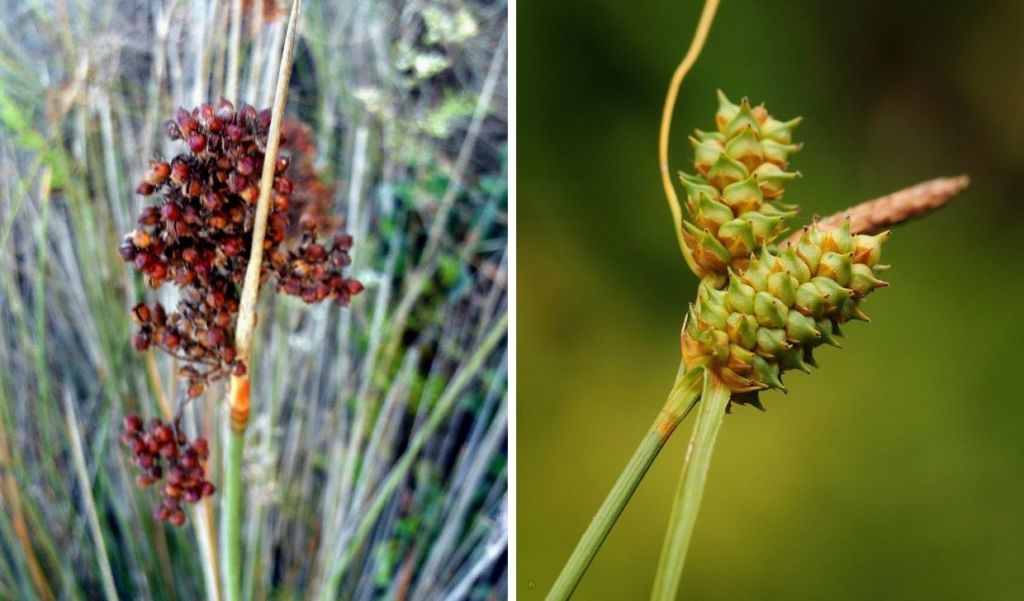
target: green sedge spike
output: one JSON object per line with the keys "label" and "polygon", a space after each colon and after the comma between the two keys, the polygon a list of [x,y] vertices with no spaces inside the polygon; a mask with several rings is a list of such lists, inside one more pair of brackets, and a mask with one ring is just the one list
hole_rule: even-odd
{"label": "green sedge spike", "polygon": [[[753,106],[745,99],[735,105],[719,90],[719,107],[715,118],[716,132],[697,131],[689,138],[694,151],[695,175],[680,173],[690,217],[682,232],[685,243],[692,252],[699,276],[723,276],[730,267],[743,268],[752,252],[773,242],[783,231],[783,219],[795,215],[796,208],[778,203],[788,183],[797,177],[798,173],[786,171],[790,155],[800,149],[799,145],[792,142],[792,131],[800,122],[799,118],[784,122],[773,118],[763,106]],[[709,235],[720,244],[715,244],[708,240]]]}
{"label": "green sedge spike", "polygon": [[[723,289],[716,289],[710,280],[703,281],[682,335],[682,352],[687,368],[702,366],[714,373],[736,394],[769,389],[785,390],[781,377],[785,371],[795,369],[807,372],[816,365],[811,350],[823,344],[838,345],[839,325],[851,320],[868,320],[860,306],[863,299],[874,290],[889,285],[878,277],[886,267],[879,264],[881,245],[889,236],[888,232],[875,236],[851,235],[848,219],[841,227],[825,230],[816,225],[805,227],[798,242],[781,251],[774,252],[764,247],[742,269],[726,267],[728,280]],[[704,229],[701,242],[707,247],[710,234]]]}

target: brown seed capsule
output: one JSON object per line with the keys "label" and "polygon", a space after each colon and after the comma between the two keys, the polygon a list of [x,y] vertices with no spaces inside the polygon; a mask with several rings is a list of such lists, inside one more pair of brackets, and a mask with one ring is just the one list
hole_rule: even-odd
{"label": "brown seed capsule", "polygon": [[206,148],[206,136],[200,133],[196,133],[188,137],[188,147],[192,153],[201,154]]}
{"label": "brown seed capsule", "polygon": [[168,484],[164,489],[165,494],[170,497],[179,497],[182,493],[182,489],[179,487],[174,485]]}
{"label": "brown seed capsule", "polygon": [[219,97],[215,111],[216,116],[226,121],[232,119],[234,116],[234,105],[229,101],[223,97]]}
{"label": "brown seed capsule", "polygon": [[141,431],[143,424],[142,419],[137,415],[132,414],[124,417],[124,427],[126,431],[134,433]]}
{"label": "brown seed capsule", "polygon": [[192,448],[194,449],[201,459],[207,458],[209,454],[209,446],[208,441],[204,438],[197,438],[192,444]]}
{"label": "brown seed capsule", "polygon": [[173,512],[170,516],[170,522],[174,525],[180,527],[185,523],[186,519],[185,513],[179,508]]}
{"label": "brown seed capsule", "polygon": [[163,161],[153,161],[144,176],[144,181],[154,186],[158,186],[167,180],[170,174],[170,165]]}
{"label": "brown seed capsule", "polygon": [[255,121],[257,114],[256,109],[250,105],[244,103],[238,112],[240,122],[249,125]]}
{"label": "brown seed capsule", "polygon": [[193,487],[185,490],[184,495],[184,500],[189,503],[194,503],[198,502],[201,498],[201,488]]}
{"label": "brown seed capsule", "polygon": [[175,113],[175,120],[180,129],[185,133],[190,133],[192,130],[186,130],[185,125],[192,121],[190,112],[180,106]]}
{"label": "brown seed capsule", "polygon": [[119,246],[118,252],[122,259],[127,262],[129,261],[133,261],[137,253],[137,250],[133,242],[129,239],[125,239]]}
{"label": "brown seed capsule", "polygon": [[173,430],[169,426],[161,424],[152,432],[155,439],[162,443],[166,443],[172,441],[174,434]]}
{"label": "brown seed capsule", "polygon": [[351,235],[347,234],[340,234],[334,237],[334,248],[347,251],[352,248],[353,243],[353,239]]}
{"label": "brown seed capsule", "polygon": [[145,226],[153,226],[160,222],[160,209],[154,206],[150,206],[143,209],[138,219],[138,224]]}
{"label": "brown seed capsule", "polygon": [[170,508],[165,505],[161,505],[155,510],[154,515],[155,519],[162,521],[166,521],[170,518],[172,511]]}
{"label": "brown seed capsule", "polygon": [[218,326],[214,326],[208,330],[208,339],[211,345],[218,346],[224,344],[227,335],[225,329]]}
{"label": "brown seed capsule", "polygon": [[211,482],[207,481],[202,484],[202,492],[205,497],[212,496],[216,491],[215,486]]}
{"label": "brown seed capsule", "polygon": [[274,199],[274,210],[284,212],[288,210],[290,206],[290,197],[286,195],[282,194],[275,194]]}
{"label": "brown seed capsule", "polygon": [[180,462],[183,467],[191,469],[192,468],[198,467],[199,463],[197,454],[194,449],[190,449],[185,451],[182,455]]}
{"label": "brown seed capsule", "polygon": [[138,332],[133,338],[133,345],[136,350],[142,352],[146,351],[150,347],[151,341],[149,334],[142,332]]}
{"label": "brown seed capsule", "polygon": [[297,296],[301,293],[302,287],[301,279],[294,277],[290,277],[284,282],[283,288],[288,295]]}
{"label": "brown seed capsule", "polygon": [[131,313],[132,319],[137,324],[148,324],[153,316],[150,311],[150,307],[148,307],[143,303],[139,303],[131,308]]}
{"label": "brown seed capsule", "polygon": [[182,214],[180,205],[174,202],[166,202],[160,209],[160,213],[165,220],[172,221],[177,221],[181,218]]}
{"label": "brown seed capsule", "polygon": [[146,475],[139,475],[136,479],[136,484],[141,488],[148,487],[154,483],[154,479]]}
{"label": "brown seed capsule", "polygon": [[178,347],[180,343],[181,339],[177,333],[173,331],[165,331],[163,338],[163,345],[172,350]]}
{"label": "brown seed capsule", "polygon": [[186,480],[187,476],[184,470],[177,466],[175,466],[170,468],[167,475],[167,482],[172,485],[179,486]]}
{"label": "brown seed capsule", "polygon": [[255,166],[255,162],[251,156],[247,155],[242,155],[236,164],[236,168],[239,173],[244,176],[247,176],[253,173]]}
{"label": "brown seed capsule", "polygon": [[170,180],[176,184],[180,184],[186,181],[189,175],[190,170],[188,164],[182,161],[177,160],[172,164]]}
{"label": "brown seed capsule", "polygon": [[258,113],[258,120],[257,124],[259,129],[264,131],[268,129],[270,125],[272,118],[272,111],[269,109],[264,109]]}
{"label": "brown seed capsule", "polygon": [[315,262],[316,261],[323,261],[327,254],[326,250],[322,245],[314,243],[309,245],[305,250],[305,256],[307,260]]}
{"label": "brown seed capsule", "polygon": [[187,185],[183,186],[183,193],[189,198],[194,198],[199,196],[202,191],[202,187],[199,181],[193,179],[189,181]]}
{"label": "brown seed capsule", "polygon": [[364,289],[363,285],[359,281],[352,279],[348,279],[345,283],[345,287],[350,295],[354,296],[360,293]]}
{"label": "brown seed capsule", "polygon": [[154,280],[161,280],[165,278],[167,274],[167,267],[165,263],[158,261],[152,261],[145,272]]}
{"label": "brown seed capsule", "polygon": [[251,205],[255,204],[258,198],[259,194],[259,188],[256,186],[251,184],[239,192],[239,196],[248,204]]}
{"label": "brown seed capsule", "polygon": [[242,377],[246,375],[247,369],[244,363],[239,362],[235,364],[232,374],[236,377]]}
{"label": "brown seed capsule", "polygon": [[222,212],[218,211],[210,215],[207,220],[209,227],[215,230],[219,230],[223,229],[227,226],[228,222],[227,216]]}
{"label": "brown seed capsule", "polygon": [[153,185],[145,181],[141,181],[138,185],[136,189],[136,193],[144,196],[148,196],[154,193],[156,189]]}
{"label": "brown seed capsule", "polygon": [[233,194],[239,193],[247,184],[246,179],[235,170],[228,175],[227,184],[228,191]]}
{"label": "brown seed capsule", "polygon": [[330,259],[332,264],[338,267],[346,267],[351,264],[351,258],[347,251],[337,249],[331,252]]}
{"label": "brown seed capsule", "polygon": [[189,383],[187,393],[190,398],[196,398],[202,395],[205,387],[202,382],[198,380],[195,380]]}
{"label": "brown seed capsule", "polygon": [[163,305],[158,302],[154,303],[153,310],[153,322],[159,326],[162,326],[166,323],[167,315]]}
{"label": "brown seed capsule", "polygon": [[225,129],[225,134],[227,138],[231,141],[236,143],[242,140],[244,136],[244,130],[243,128],[233,124],[228,124]]}
{"label": "brown seed capsule", "polygon": [[144,230],[135,230],[132,234],[132,241],[135,246],[140,249],[147,249],[153,244],[153,239],[151,235]]}
{"label": "brown seed capsule", "polygon": [[163,468],[159,465],[155,465],[150,468],[148,476],[155,481],[160,479],[163,475]]}
{"label": "brown seed capsule", "polygon": [[241,238],[236,236],[230,236],[224,238],[221,242],[221,249],[227,256],[236,256],[242,253],[244,250],[243,242]]}
{"label": "brown seed capsule", "polygon": [[290,179],[286,177],[275,178],[274,185],[274,189],[279,193],[285,195],[291,194],[292,190],[292,183]]}
{"label": "brown seed capsule", "polygon": [[202,201],[204,206],[211,211],[219,210],[223,204],[223,199],[220,194],[210,191],[212,192],[207,192],[202,195]]}

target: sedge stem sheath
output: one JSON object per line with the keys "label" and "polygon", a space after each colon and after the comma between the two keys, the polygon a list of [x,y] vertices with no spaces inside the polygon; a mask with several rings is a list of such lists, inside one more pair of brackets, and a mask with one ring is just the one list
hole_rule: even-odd
{"label": "sedge stem sheath", "polygon": [[547,601],[563,601],[572,595],[596,554],[656,457],[675,429],[685,416],[688,408],[699,396],[702,383],[703,368],[687,371],[680,365],[676,380],[664,406],[617,480],[584,533],[546,598]]}
{"label": "sedge stem sheath", "polygon": [[702,498],[713,448],[730,399],[730,389],[716,377],[709,374],[706,379],[693,430],[689,443],[681,477],[667,531],[651,597],[652,601],[670,601],[675,599],[680,578]]}

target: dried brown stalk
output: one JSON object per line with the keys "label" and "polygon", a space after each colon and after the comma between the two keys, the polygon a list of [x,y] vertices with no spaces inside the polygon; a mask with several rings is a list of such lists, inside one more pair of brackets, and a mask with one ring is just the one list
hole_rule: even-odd
{"label": "dried brown stalk", "polygon": [[[818,226],[824,229],[839,227],[845,219],[850,218],[852,234],[875,234],[895,225],[932,213],[947,204],[955,196],[969,185],[969,178],[966,174],[953,177],[936,178],[889,194],[873,200],[867,201],[818,221]],[[783,248],[798,241],[801,233],[798,229],[779,245]]]}

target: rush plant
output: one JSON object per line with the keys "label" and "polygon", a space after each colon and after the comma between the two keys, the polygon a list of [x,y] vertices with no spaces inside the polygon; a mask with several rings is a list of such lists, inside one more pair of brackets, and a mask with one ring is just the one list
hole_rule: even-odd
{"label": "rush plant", "polygon": [[[302,2],[293,60],[283,57],[291,2],[206,1],[142,3],[122,0],[34,5],[0,0],[0,406],[0,599],[453,599],[507,596],[507,265],[505,9],[478,2]],[[291,77],[278,157],[270,151],[274,113],[282,68]],[[249,356],[240,351],[247,270],[254,265],[261,292],[251,306]],[[256,226],[263,175],[270,175],[265,228]]]}
{"label": "rush plant", "polygon": [[891,237],[887,227],[940,208],[968,183],[965,177],[934,180],[849,209],[840,215],[812,223],[785,237],[798,206],[782,202],[788,186],[798,175],[789,169],[790,156],[801,148],[792,138],[800,119],[778,120],[763,105],[753,106],[746,98],[735,104],[721,91],[712,131],[697,130],[691,138],[695,174],[678,173],[685,200],[681,205],[668,171],[668,137],[674,105],[681,82],[698,57],[717,8],[718,0],[708,0],[689,51],[672,77],[663,114],[659,151],[663,183],[683,257],[700,282],[681,332],[681,364],[666,403],[578,543],[546,599],[556,601],[570,597],[596,553],[662,447],[692,408],[698,409],[651,596],[658,601],[674,600],[699,507],[714,445],[725,415],[733,405],[751,405],[763,410],[759,393],[771,390],[786,391],[782,375],[789,370],[811,371],[817,364],[812,351],[821,344],[839,346],[840,326],[851,320],[869,321],[861,306],[868,294],[889,284],[879,278],[889,267],[881,263],[882,244]]}

